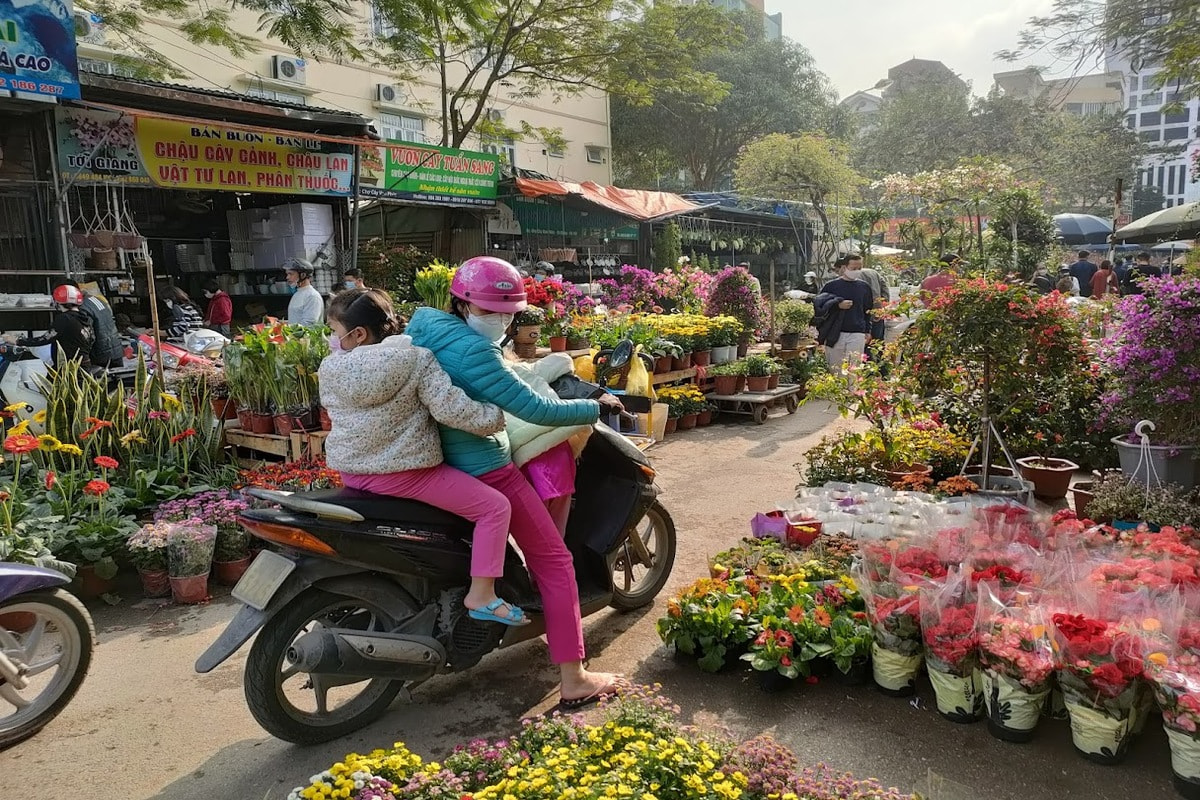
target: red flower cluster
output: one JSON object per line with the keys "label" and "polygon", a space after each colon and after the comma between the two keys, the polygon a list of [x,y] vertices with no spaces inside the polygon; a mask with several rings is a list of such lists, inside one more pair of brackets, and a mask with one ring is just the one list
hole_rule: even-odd
{"label": "red flower cluster", "polygon": [[84,485],[82,491],[86,494],[97,497],[102,496],[108,492],[111,487],[109,483],[103,480],[96,479],[90,481]]}
{"label": "red flower cluster", "polygon": [[929,654],[957,673],[960,669],[971,665],[977,657],[978,639],[976,628],[976,604],[967,604],[961,607],[951,607],[943,609],[939,620],[933,625],[926,625],[923,630],[923,636]]}
{"label": "red flower cluster", "polygon": [[1053,615],[1052,620],[1062,640],[1061,665],[1063,670],[1103,697],[1113,698],[1122,694],[1134,680],[1142,675],[1142,664],[1131,639],[1125,634],[1102,621],[1088,618],[1081,614],[1072,615],[1059,613]]}
{"label": "red flower cluster", "polygon": [[87,417],[86,421],[91,427],[79,434],[79,440],[86,440],[104,428],[109,428],[113,426],[113,422],[93,417]]}
{"label": "red flower cluster", "polygon": [[192,428],[189,428],[171,437],[170,442],[172,444],[178,443],[196,435],[196,430]]}
{"label": "red flower cluster", "polygon": [[323,456],[286,463],[265,464],[257,469],[243,470],[240,474],[242,485],[275,490],[308,490],[343,486],[339,472],[326,467]]}
{"label": "red flower cluster", "polygon": [[984,569],[972,571],[971,582],[973,586],[981,582],[993,583],[997,584],[1002,588],[1011,588],[1029,582],[1030,576],[1024,571],[1015,569],[1011,567],[1002,565],[993,565]]}
{"label": "red flower cluster", "polygon": [[111,457],[105,456],[98,456],[92,460],[96,466],[105,469],[117,469],[119,466],[119,462]]}
{"label": "red flower cluster", "polygon": [[39,448],[39,441],[37,437],[29,434],[17,434],[5,438],[3,446],[5,451],[16,454],[26,454],[35,451]]}

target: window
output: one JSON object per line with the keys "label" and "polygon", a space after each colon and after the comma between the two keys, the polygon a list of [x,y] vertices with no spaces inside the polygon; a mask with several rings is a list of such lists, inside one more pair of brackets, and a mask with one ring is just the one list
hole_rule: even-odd
{"label": "window", "polygon": [[1141,85],[1141,90],[1150,90],[1156,88],[1157,76],[1153,74],[1142,76]]}
{"label": "window", "polygon": [[127,65],[120,65],[106,60],[82,57],[78,57],[78,70],[97,74],[133,78],[138,77],[135,69]]}
{"label": "window", "polygon": [[516,154],[515,141],[511,138],[506,138],[502,139],[484,139],[482,145],[483,152],[493,154],[500,156],[502,162],[511,166],[516,166]]}
{"label": "window", "polygon": [[1065,103],[1064,109],[1067,113],[1078,114],[1084,114],[1084,103]]}
{"label": "window", "polygon": [[598,164],[605,163],[604,154],[604,148],[597,146],[587,146],[586,151],[587,161],[590,163],[594,163]]}
{"label": "window", "polygon": [[393,141],[403,141],[417,143],[426,143],[425,130],[425,119],[416,116],[392,113],[380,113],[381,136],[386,140]]}
{"label": "window", "polygon": [[393,22],[385,17],[381,9],[378,4],[373,2],[371,5],[369,22],[371,32],[374,36],[381,37],[390,37],[396,34],[397,30]]}
{"label": "window", "polygon": [[1161,132],[1158,130],[1149,130],[1147,131],[1142,131],[1139,135],[1141,142],[1154,142],[1161,141]]}
{"label": "window", "polygon": [[1177,141],[1189,139],[1189,129],[1186,127],[1178,127],[1176,128],[1169,128],[1164,131],[1164,141]]}
{"label": "window", "polygon": [[1182,111],[1174,113],[1169,113],[1164,116],[1164,122],[1167,124],[1184,124],[1190,122],[1190,109],[1185,108]]}
{"label": "window", "polygon": [[558,158],[560,159],[565,157],[565,148],[561,146],[551,146],[547,145],[546,154],[552,158]]}
{"label": "window", "polygon": [[1147,112],[1140,115],[1140,124],[1143,126],[1156,126],[1161,124],[1161,114],[1158,112]]}
{"label": "window", "polygon": [[245,90],[247,96],[276,102],[287,103],[298,105],[306,105],[306,97],[300,94],[282,91],[278,91],[262,88],[252,87]]}
{"label": "window", "polygon": [[1136,115],[1131,114],[1126,117],[1126,127],[1132,130],[1136,127]]}
{"label": "window", "polygon": [[1150,94],[1142,94],[1141,97],[1140,104],[1144,107],[1162,105],[1162,93],[1152,93]]}

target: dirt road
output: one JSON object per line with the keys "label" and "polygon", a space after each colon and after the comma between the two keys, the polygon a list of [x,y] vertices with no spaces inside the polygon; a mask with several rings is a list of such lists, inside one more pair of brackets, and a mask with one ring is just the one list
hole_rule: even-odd
{"label": "dirt road", "polygon": [[[294,786],[351,751],[369,750],[401,739],[422,755],[439,757],[466,738],[511,733],[520,717],[553,704],[554,680],[542,642],[532,642],[489,657],[467,675],[436,678],[418,689],[411,705],[397,704],[383,720],[351,737],[323,746],[302,749],[267,737],[245,710],[241,684],[243,658],[236,657],[208,676],[196,676],[191,666],[235,609],[224,594],[208,606],[183,608],[128,602],[117,608],[93,607],[102,644],[81,693],[60,718],[32,740],[0,754],[3,797],[105,800],[280,800]],[[664,597],[652,610],[625,616],[606,611],[584,622],[594,666],[624,673],[643,683],[657,682],[700,725],[725,725],[741,736],[769,732],[794,747],[804,762],[822,761],[908,790],[925,788],[931,773],[961,785],[935,793],[934,800],[1055,800],[1084,797],[1096,800],[1173,796],[1165,736],[1155,722],[1122,767],[1095,767],[1073,753],[1066,722],[1049,724],[1034,744],[1009,746],[991,738],[983,725],[959,726],[943,721],[932,709],[929,689],[915,702],[886,698],[867,687],[849,689],[832,684],[801,686],[782,696],[761,694],[749,675],[708,675],[670,658],[653,631]],[[680,535],[679,554],[670,586],[681,585],[706,572],[708,556],[740,538],[753,514],[789,497],[798,477],[793,465],[826,426],[840,424],[819,404],[761,426],[739,421],[682,434],[651,451]]]}

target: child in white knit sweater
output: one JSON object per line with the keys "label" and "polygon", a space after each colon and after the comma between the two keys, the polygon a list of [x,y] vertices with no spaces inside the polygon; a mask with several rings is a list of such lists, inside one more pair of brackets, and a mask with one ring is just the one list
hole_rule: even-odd
{"label": "child in white knit sweater", "polygon": [[495,580],[502,575],[511,513],[509,499],[485,483],[443,463],[437,422],[486,437],[505,428],[503,413],[496,406],[475,402],[453,385],[430,351],[412,346],[410,338],[400,335],[400,326],[387,293],[376,289],[347,290],[334,297],[328,312],[333,355],[322,363],[319,372],[321,398],[333,424],[326,442],[327,464],[340,472],[348,488],[420,501],[466,518],[475,524],[472,547],[471,585],[463,602],[472,618],[520,626],[530,621],[521,609],[496,597]]}

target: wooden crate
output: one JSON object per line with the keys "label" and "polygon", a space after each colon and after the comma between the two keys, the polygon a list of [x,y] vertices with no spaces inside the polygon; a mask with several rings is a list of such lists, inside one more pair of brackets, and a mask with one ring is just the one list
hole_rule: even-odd
{"label": "wooden crate", "polygon": [[[305,432],[294,431],[288,436],[254,433],[238,427],[225,427],[225,443],[234,447],[237,460],[243,464],[260,462],[270,457],[287,461],[298,461],[306,455],[315,457],[323,454],[327,431]],[[239,453],[243,450],[250,451],[259,457],[244,457]]]}

